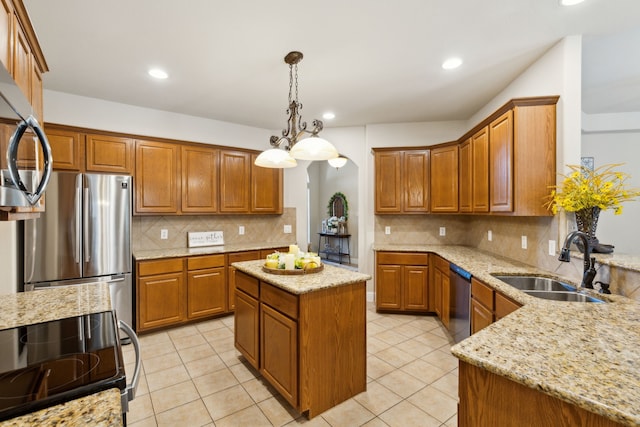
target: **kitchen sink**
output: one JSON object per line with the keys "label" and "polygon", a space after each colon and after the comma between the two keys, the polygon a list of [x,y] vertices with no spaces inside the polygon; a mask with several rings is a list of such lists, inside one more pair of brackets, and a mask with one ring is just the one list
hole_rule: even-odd
{"label": "kitchen sink", "polygon": [[546,277],[530,275],[523,276],[515,275],[493,275],[494,277],[527,294],[538,298],[556,301],[575,302],[581,302],[604,303],[604,300],[579,292],[576,287],[567,283],[554,279]]}
{"label": "kitchen sink", "polygon": [[539,298],[556,301],[575,302],[582,302],[603,303],[606,301],[581,293],[577,292],[561,291],[534,291],[526,290],[525,293],[532,296]]}
{"label": "kitchen sink", "polygon": [[538,276],[522,276],[500,275],[494,275],[495,278],[499,279],[516,288],[523,291],[577,291],[576,287],[560,281],[550,278]]}

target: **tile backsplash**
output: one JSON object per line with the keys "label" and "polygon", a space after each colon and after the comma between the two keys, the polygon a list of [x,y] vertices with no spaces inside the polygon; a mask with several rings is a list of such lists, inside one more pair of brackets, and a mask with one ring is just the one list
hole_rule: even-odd
{"label": "tile backsplash", "polygon": [[[280,244],[288,244],[295,240],[296,232],[296,208],[284,208],[282,215],[205,215],[195,216],[191,215],[177,216],[134,216],[131,224],[132,236],[132,251],[180,248],[187,248],[187,232],[218,231],[223,231],[225,244],[236,244],[261,242]],[[292,225],[291,233],[284,233],[284,225]],[[168,239],[161,239],[161,230],[167,230]],[[244,235],[239,234],[239,226],[244,226]]]}

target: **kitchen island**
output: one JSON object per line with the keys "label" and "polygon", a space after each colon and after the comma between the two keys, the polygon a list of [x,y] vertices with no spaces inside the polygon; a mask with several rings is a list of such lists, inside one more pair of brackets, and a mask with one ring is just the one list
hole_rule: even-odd
{"label": "kitchen island", "polygon": [[236,298],[234,344],[253,367],[294,407],[311,418],[340,403],[366,390],[366,282],[371,276],[327,265],[319,273],[295,275],[278,275],[263,271],[263,260],[232,263],[235,268]]}
{"label": "kitchen island", "polygon": [[[107,283],[98,285],[82,285],[0,296],[0,329],[6,329],[77,316],[107,311],[111,310],[109,287]],[[89,425],[104,426],[122,426],[122,413],[120,389],[114,388],[105,391],[40,410],[1,422],[0,426],[52,426],[56,425],[81,426]]]}
{"label": "kitchen island", "polygon": [[[477,279],[524,306],[452,347],[451,352],[460,359],[460,386],[459,425],[600,425],[640,425],[640,344],[640,303],[622,296],[595,294],[609,302],[602,304],[549,301],[530,296],[496,278],[492,274],[516,275],[523,274],[553,275],[525,264],[468,247],[429,245],[375,245],[374,250],[435,253],[467,270]],[[502,413],[511,416],[505,424],[505,419],[491,418]],[[544,418],[541,424],[534,419],[539,416]],[[517,419],[526,419],[526,424],[518,423]]]}

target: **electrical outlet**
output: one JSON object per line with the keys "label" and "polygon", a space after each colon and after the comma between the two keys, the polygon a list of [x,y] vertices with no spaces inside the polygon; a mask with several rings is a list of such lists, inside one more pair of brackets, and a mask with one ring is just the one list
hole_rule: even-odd
{"label": "electrical outlet", "polygon": [[549,255],[554,256],[556,255],[556,241],[554,240],[549,240],[548,243],[549,246],[548,251]]}
{"label": "electrical outlet", "polygon": [[289,234],[292,233],[292,226],[287,224],[288,225],[284,225],[284,232],[285,234]]}
{"label": "electrical outlet", "polygon": [[243,226],[239,226],[238,233],[240,235],[244,235],[245,233],[245,227]]}
{"label": "electrical outlet", "polygon": [[487,234],[487,238],[490,243],[492,240],[492,230],[488,230]]}
{"label": "electrical outlet", "polygon": [[161,229],[160,238],[164,240],[164,239],[168,239],[168,230],[166,229]]}
{"label": "electrical outlet", "polygon": [[385,233],[386,235],[390,235],[391,233],[391,227],[389,226],[385,226]]}
{"label": "electrical outlet", "polygon": [[446,227],[440,227],[439,230],[439,236],[446,236]]}
{"label": "electrical outlet", "polygon": [[522,236],[521,237],[521,245],[522,249],[527,249],[527,237],[528,236],[524,235]]}

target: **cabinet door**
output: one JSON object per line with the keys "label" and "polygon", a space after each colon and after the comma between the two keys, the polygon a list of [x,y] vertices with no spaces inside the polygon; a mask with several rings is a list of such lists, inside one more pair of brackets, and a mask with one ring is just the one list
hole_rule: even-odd
{"label": "cabinet door", "polygon": [[225,269],[224,267],[216,268],[192,271],[188,273],[187,286],[187,314],[188,318],[195,318],[227,312],[227,291]]}
{"label": "cabinet door", "polygon": [[490,212],[513,212],[513,112],[510,110],[492,122],[489,126],[489,180]]}
{"label": "cabinet door", "polygon": [[120,137],[94,134],[88,134],[86,137],[86,171],[97,172],[115,173],[129,175],[133,173],[134,143],[132,139]]}
{"label": "cabinet door", "polygon": [[13,13],[13,9],[11,0],[0,0],[0,60],[7,70],[12,71],[12,37]]}
{"label": "cabinet door", "polygon": [[181,146],[182,187],[181,211],[187,213],[216,213],[218,210],[218,166],[219,150],[205,147],[187,146]]}
{"label": "cabinet door", "polygon": [[495,321],[499,320],[514,311],[521,307],[522,305],[508,298],[501,293],[496,291],[495,294]]}
{"label": "cabinet door", "polygon": [[493,323],[493,313],[487,308],[474,298],[471,298],[471,335],[486,327]]}
{"label": "cabinet door", "polygon": [[180,323],[184,320],[185,304],[185,297],[183,279],[183,273],[171,273],[165,274],[138,278],[138,293],[139,299],[138,306],[139,310],[138,315],[138,329],[143,330]]}
{"label": "cabinet door", "polygon": [[431,173],[430,178],[431,192],[430,196],[431,200],[431,212],[458,212],[458,145],[450,145],[444,147],[436,148],[431,150]]}
{"label": "cabinet door", "polygon": [[377,309],[387,309],[400,310],[402,307],[401,303],[402,269],[400,265],[378,265],[376,269],[376,305]]}
{"label": "cabinet door", "polygon": [[442,311],[441,320],[445,327],[449,328],[450,310],[450,281],[449,272],[441,271],[442,281],[442,287],[441,285],[442,293]]}
{"label": "cabinet door", "polygon": [[375,213],[400,213],[402,207],[400,166],[401,168],[401,152],[376,152],[374,157],[375,165]]}
{"label": "cabinet door", "polygon": [[136,140],[135,193],[135,213],[178,213],[179,209],[180,179],[180,169],[179,164],[180,150],[178,145],[160,142]]}
{"label": "cabinet door", "polygon": [[220,155],[220,213],[248,213],[249,211],[251,160],[250,154],[246,152],[221,150]]}
{"label": "cabinet door", "polygon": [[234,344],[237,350],[242,353],[247,360],[254,368],[259,369],[259,338],[260,340],[259,330],[260,312],[258,300],[239,290],[236,290],[236,302],[234,322],[235,336]]}
{"label": "cabinet door", "polygon": [[473,211],[472,202],[472,188],[473,184],[472,182],[473,172],[471,139],[468,139],[460,145],[459,152],[459,212],[463,213],[468,213]]}
{"label": "cabinet door", "polygon": [[53,158],[53,167],[55,170],[84,171],[84,137],[81,133],[67,130],[58,129],[54,127],[47,126],[45,130],[51,147]]}
{"label": "cabinet door", "polygon": [[27,99],[31,100],[31,87],[30,83],[32,70],[32,59],[30,47],[22,26],[14,13],[13,20],[13,69],[13,77],[18,87],[20,88]]}
{"label": "cabinet door", "polygon": [[427,311],[428,307],[428,266],[403,266],[403,309],[406,310]]}
{"label": "cabinet door", "polygon": [[260,369],[262,374],[282,395],[295,408],[298,404],[298,357],[297,322],[289,318],[278,311],[263,303],[261,307]]}
{"label": "cabinet door", "polygon": [[251,154],[251,202],[250,209],[252,213],[281,214],[283,210],[283,169],[258,167],[254,164],[257,154]]}
{"label": "cabinet door", "polygon": [[473,212],[489,212],[489,132],[487,126],[472,137],[472,188]]}
{"label": "cabinet door", "polygon": [[402,155],[402,192],[403,196],[402,205],[403,212],[429,212],[429,156],[430,152],[426,150],[419,151],[405,151]]}
{"label": "cabinet door", "polygon": [[42,71],[34,58],[31,59],[31,74],[30,79],[31,89],[30,102],[32,106],[34,115],[41,125],[44,123],[43,112],[43,90]]}
{"label": "cabinet door", "polygon": [[443,302],[442,295],[443,292],[442,287],[443,286],[442,279],[442,273],[440,269],[436,268],[434,270],[434,282],[433,287],[435,295],[434,300],[434,310],[438,317],[438,318],[442,319],[443,308],[442,306]]}

